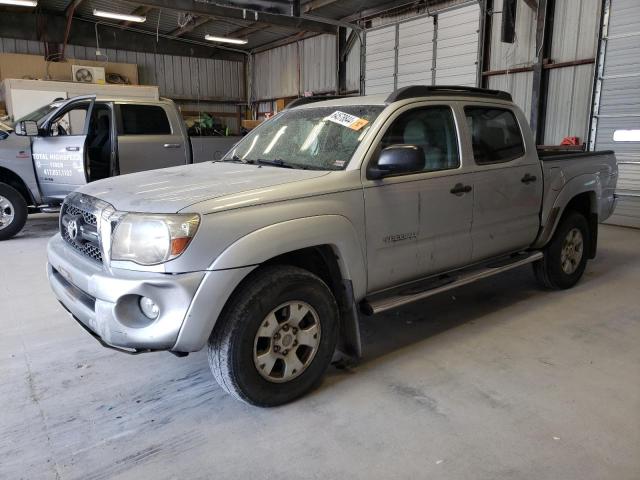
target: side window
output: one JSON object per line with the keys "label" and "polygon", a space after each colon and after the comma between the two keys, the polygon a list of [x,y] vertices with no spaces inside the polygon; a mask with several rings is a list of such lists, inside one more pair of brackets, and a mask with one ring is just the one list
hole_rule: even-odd
{"label": "side window", "polygon": [[171,134],[171,128],[166,113],[162,107],[151,105],[144,105],[122,104],[119,106],[120,112],[119,133],[122,135],[158,135]]}
{"label": "side window", "polygon": [[496,108],[480,107],[465,107],[465,113],[468,126],[471,133],[474,157],[477,164],[482,165],[507,162],[523,156],[525,152],[521,131],[514,114],[509,110]]}
{"label": "side window", "polygon": [[400,115],[388,129],[380,143],[380,150],[393,145],[415,145],[423,148],[425,160],[423,171],[434,171],[458,168],[460,164],[457,133],[452,110],[448,107],[429,107],[413,109]]}
{"label": "side window", "polygon": [[50,124],[50,136],[63,136],[67,135],[71,136],[84,134],[87,111],[89,106],[89,102],[76,105],[71,108],[66,110],[56,117]]}

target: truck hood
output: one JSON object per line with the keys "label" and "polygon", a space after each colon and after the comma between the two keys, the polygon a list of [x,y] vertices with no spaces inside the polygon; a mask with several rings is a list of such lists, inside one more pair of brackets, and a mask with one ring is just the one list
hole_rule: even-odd
{"label": "truck hood", "polygon": [[79,192],[104,200],[114,206],[117,210],[150,213],[174,213],[201,202],[244,192],[266,189],[324,176],[330,172],[323,171],[303,170],[233,163],[208,162],[204,163],[142,172],[98,181],[79,188]]}

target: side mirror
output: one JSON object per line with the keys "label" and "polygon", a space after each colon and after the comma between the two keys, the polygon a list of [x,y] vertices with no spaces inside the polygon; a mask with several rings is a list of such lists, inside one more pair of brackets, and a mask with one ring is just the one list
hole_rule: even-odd
{"label": "side mirror", "polygon": [[369,168],[367,172],[367,177],[374,180],[393,175],[417,172],[424,170],[425,164],[425,157],[423,148],[415,145],[391,145],[383,150],[380,154],[377,166]]}
{"label": "side mirror", "polygon": [[36,121],[27,120],[18,122],[15,126],[15,134],[21,136],[38,136],[39,132],[39,129]]}

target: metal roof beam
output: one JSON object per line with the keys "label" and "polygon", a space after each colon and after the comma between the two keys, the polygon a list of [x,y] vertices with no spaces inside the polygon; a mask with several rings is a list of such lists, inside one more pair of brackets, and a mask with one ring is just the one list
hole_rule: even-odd
{"label": "metal roof beam", "polygon": [[198,16],[219,17],[238,20],[254,20],[269,24],[274,25],[292,28],[298,30],[311,31],[319,33],[330,33],[335,34],[336,30],[335,26],[314,19],[304,18],[253,11],[246,9],[222,5],[214,3],[205,3],[192,0],[141,0],[136,2],[144,6],[167,9],[191,13]]}
{"label": "metal roof beam", "polygon": [[177,28],[169,32],[168,35],[178,37],[185,34],[190,32],[195,29],[207,23],[213,19],[210,17],[195,17],[193,21],[182,27]]}

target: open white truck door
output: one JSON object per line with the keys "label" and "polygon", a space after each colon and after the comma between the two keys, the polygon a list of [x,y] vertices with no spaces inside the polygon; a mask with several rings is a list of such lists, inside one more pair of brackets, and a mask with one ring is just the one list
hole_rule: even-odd
{"label": "open white truck door", "polygon": [[91,115],[95,100],[95,96],[82,96],[71,99],[64,103],[56,110],[47,115],[38,125],[39,134],[32,141],[32,153],[37,177],[43,198],[47,201],[62,201],[68,193],[87,183],[88,162],[86,142]]}

